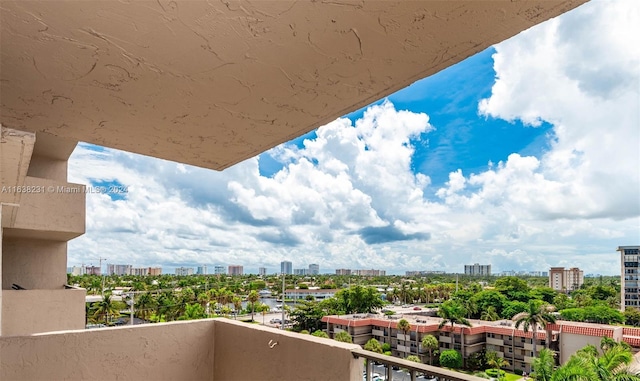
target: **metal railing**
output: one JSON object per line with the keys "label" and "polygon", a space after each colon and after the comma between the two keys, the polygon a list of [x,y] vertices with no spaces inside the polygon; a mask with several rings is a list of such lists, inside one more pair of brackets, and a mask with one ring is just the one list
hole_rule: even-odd
{"label": "metal railing", "polygon": [[[385,365],[385,375],[381,378],[386,381],[393,381],[395,376],[392,368],[396,367],[400,369],[404,369],[408,374],[411,381],[418,381],[419,375],[424,375],[424,380],[453,381],[487,381],[485,379],[446,369],[428,365],[373,352],[362,349],[354,349],[352,352],[355,358],[366,358],[366,368],[363,377],[365,381],[374,381],[372,378],[374,363]],[[399,381],[401,379],[395,378]]]}

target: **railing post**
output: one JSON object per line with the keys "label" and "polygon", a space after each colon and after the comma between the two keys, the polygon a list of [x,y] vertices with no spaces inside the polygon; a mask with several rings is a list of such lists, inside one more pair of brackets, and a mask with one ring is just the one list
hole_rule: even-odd
{"label": "railing post", "polygon": [[410,380],[412,381],[416,381],[416,372],[414,370],[410,370]]}
{"label": "railing post", "polygon": [[366,359],[366,381],[371,381],[373,370],[373,360],[369,359]]}
{"label": "railing post", "polygon": [[386,366],[386,380],[388,381],[392,381],[393,379],[392,365],[389,363],[387,363]]}

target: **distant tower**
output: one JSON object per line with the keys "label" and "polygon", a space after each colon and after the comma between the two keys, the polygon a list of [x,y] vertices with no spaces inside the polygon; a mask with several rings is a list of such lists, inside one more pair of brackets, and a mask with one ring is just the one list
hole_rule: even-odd
{"label": "distant tower", "polygon": [[288,261],[282,261],[281,264],[281,273],[287,274],[288,275],[293,274],[293,271],[292,262]]}
{"label": "distant tower", "polygon": [[310,264],[309,267],[308,274],[311,275],[319,275],[319,265],[317,264]]}

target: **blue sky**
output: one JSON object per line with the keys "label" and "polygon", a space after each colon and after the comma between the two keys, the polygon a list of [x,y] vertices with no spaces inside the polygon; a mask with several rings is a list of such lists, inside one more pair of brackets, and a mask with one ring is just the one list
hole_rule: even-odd
{"label": "blue sky", "polygon": [[619,264],[616,246],[640,244],[640,116],[640,3],[631,1],[592,1],[566,14],[535,27],[367,107],[340,118],[308,134],[222,171],[217,172],[81,143],[69,161],[70,181],[86,184],[127,187],[128,193],[87,194],[87,233],[69,244],[69,266],[88,263],[102,255],[111,263],[164,267],[167,273],[180,266],[243,264],[249,273],[263,266],[277,272],[281,260],[292,260],[296,269],[320,262],[322,272],[333,272],[335,268],[379,268],[395,274],[414,269],[461,272],[465,263],[493,264],[493,271],[546,270],[551,266],[582,267],[586,273],[616,274]]}
{"label": "blue sky", "polygon": [[[548,133],[552,133],[552,125],[545,123],[538,127],[525,126],[520,120],[510,121],[478,115],[478,103],[491,95],[495,75],[492,56],[496,50],[492,47],[430,77],[418,81],[408,87],[374,103],[379,104],[387,100],[393,103],[397,109],[429,114],[431,124],[437,127],[431,132],[411,141],[415,149],[412,159],[412,169],[414,173],[423,173],[430,176],[434,187],[444,186],[450,172],[459,169],[464,173],[476,173],[487,169],[490,162],[495,163],[506,160],[509,154],[516,153],[538,157],[548,146],[546,137]],[[265,176],[271,176],[284,167],[284,163],[274,159],[268,152],[260,155],[260,173]],[[305,139],[314,139],[316,135],[314,131],[289,142],[300,147]],[[345,116],[353,122],[362,117],[368,106]]]}

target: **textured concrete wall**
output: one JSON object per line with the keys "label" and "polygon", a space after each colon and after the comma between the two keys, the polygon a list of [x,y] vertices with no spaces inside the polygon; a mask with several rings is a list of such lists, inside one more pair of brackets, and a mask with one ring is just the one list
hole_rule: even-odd
{"label": "textured concrete wall", "polygon": [[[7,237],[6,233],[10,229],[5,229],[5,234],[2,244],[3,265],[2,270],[2,289],[11,289],[11,285],[15,283],[30,290],[37,289],[53,289],[58,290],[62,289],[66,281],[67,243],[63,242],[25,238],[17,238]],[[37,302],[32,308],[40,308]]]}
{"label": "textured concrete wall", "polygon": [[[109,328],[28,336],[0,337],[0,380],[6,381],[21,380],[175,380],[212,380],[214,359],[214,320],[200,320],[130,327]],[[236,372],[241,371],[261,358],[245,358],[237,365]]]}
{"label": "textured concrete wall", "polygon": [[34,333],[61,330],[70,330],[85,329],[85,299],[86,291],[82,289],[60,289],[56,290],[3,290],[2,307],[3,311],[2,320],[2,336],[24,335]]}
{"label": "textured concrete wall", "polygon": [[24,183],[25,189],[32,191],[22,194],[20,204],[15,222],[12,228],[45,232],[58,232],[61,236],[61,240],[69,240],[85,233],[85,185],[74,184],[27,176]]}
{"label": "textured concrete wall", "polygon": [[[360,347],[331,340],[249,324],[220,319],[216,321],[215,345],[216,349],[214,380],[277,380],[284,381],[323,380],[342,381],[358,380],[362,378],[363,362],[354,358],[351,349]],[[270,349],[269,341],[278,343]]]}
{"label": "textured concrete wall", "polygon": [[58,160],[33,154],[31,158],[30,164],[27,175],[33,177],[54,180],[61,182],[67,182],[67,160]]}

